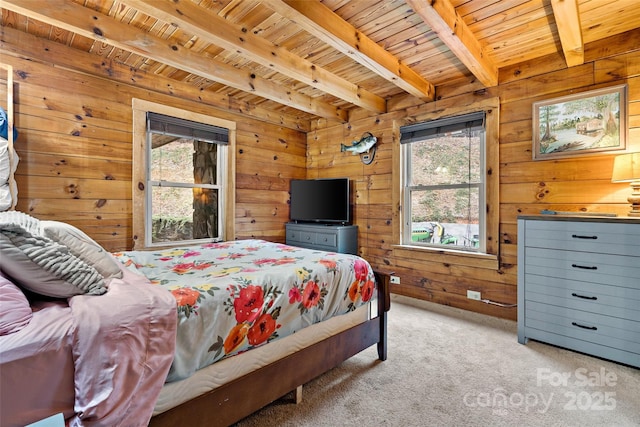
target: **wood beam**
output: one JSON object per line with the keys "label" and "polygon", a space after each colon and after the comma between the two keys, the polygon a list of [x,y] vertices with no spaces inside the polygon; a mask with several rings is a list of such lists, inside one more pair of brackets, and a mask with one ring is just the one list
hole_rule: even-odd
{"label": "wood beam", "polygon": [[487,57],[480,43],[464,22],[449,0],[406,0],[408,4],[438,36],[443,43],[448,46],[452,52],[486,88],[498,85],[498,68],[491,59]]}
{"label": "wood beam", "polygon": [[332,11],[320,2],[304,0],[270,0],[264,4],[279,14],[294,22],[311,34],[395,85],[412,95],[426,102],[434,101],[435,91],[433,84],[425,79],[375,42]]}
{"label": "wood beam", "polygon": [[346,122],[348,118],[347,112],[327,103],[296,92],[265,79],[256,76],[249,72],[245,73],[230,65],[212,59],[170,41],[159,38],[83,6],[67,2],[52,2],[45,0],[31,0],[26,2],[19,0],[2,0],[3,8],[49,24],[148,58],[188,72],[277,102],[324,118]]}
{"label": "wood beam", "polygon": [[564,54],[565,60],[568,67],[584,64],[584,45],[582,35],[582,30],[578,8],[577,0],[552,0],[551,3],[555,21]]}
{"label": "wood beam", "polygon": [[253,34],[247,29],[226,20],[215,13],[196,4],[189,0],[121,0],[126,4],[140,12],[175,26],[206,41],[229,51],[237,53],[266,67],[362,108],[378,113],[386,113],[386,100],[358,86],[267,40]]}
{"label": "wood beam", "polygon": [[87,74],[158,93],[173,96],[177,94],[184,99],[208,105],[230,113],[238,113],[262,121],[305,132],[310,130],[309,120],[301,120],[293,116],[276,112],[242,101],[233,98],[225,94],[200,89],[192,85],[155,74],[151,75],[143,70],[136,69],[128,65],[115,62],[111,59],[106,59],[96,55],[80,51],[59,43],[40,38],[30,34],[8,27],[2,27],[0,42],[0,49],[3,55],[11,55],[23,58],[34,58],[39,61],[54,64],[59,67]]}

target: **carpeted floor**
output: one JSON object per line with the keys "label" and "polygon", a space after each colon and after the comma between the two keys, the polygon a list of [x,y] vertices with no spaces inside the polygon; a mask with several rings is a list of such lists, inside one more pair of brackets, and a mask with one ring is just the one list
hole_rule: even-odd
{"label": "carpeted floor", "polygon": [[504,426],[640,426],[640,370],[533,341],[524,346],[517,342],[516,323],[454,308],[394,295],[389,316],[389,344],[388,361],[378,361],[375,346],[366,350],[304,386],[302,403],[292,404],[293,394],[284,397],[238,423],[237,427],[266,426]]}

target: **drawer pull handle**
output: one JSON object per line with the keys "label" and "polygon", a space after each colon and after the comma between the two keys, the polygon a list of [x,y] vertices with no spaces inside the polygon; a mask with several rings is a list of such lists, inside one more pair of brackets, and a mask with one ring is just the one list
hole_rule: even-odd
{"label": "drawer pull handle", "polygon": [[580,235],[573,234],[572,237],[572,238],[585,239],[594,239],[594,240],[598,238],[598,236],[594,236]]}
{"label": "drawer pull handle", "polygon": [[597,300],[597,297],[593,296],[588,296],[582,295],[575,293],[570,294],[574,297],[590,300]]}
{"label": "drawer pull handle", "polygon": [[575,268],[591,270],[596,270],[599,268],[596,266],[585,266],[576,264],[572,264],[572,267]]}
{"label": "drawer pull handle", "polygon": [[585,329],[592,330],[597,330],[597,327],[593,326],[588,326],[582,325],[576,322],[572,322],[572,325],[578,327]]}

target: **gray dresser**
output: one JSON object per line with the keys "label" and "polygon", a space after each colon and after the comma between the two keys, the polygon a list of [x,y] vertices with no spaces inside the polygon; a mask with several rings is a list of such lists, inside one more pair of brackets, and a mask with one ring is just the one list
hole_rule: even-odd
{"label": "gray dresser", "polygon": [[545,215],[545,216],[518,216],[518,341],[524,345],[529,338],[634,366],[640,367],[640,220],[628,218],[615,218]]}
{"label": "gray dresser", "polygon": [[311,249],[317,249],[342,253],[357,254],[357,226],[353,225],[334,225],[312,224],[286,223],[286,244]]}

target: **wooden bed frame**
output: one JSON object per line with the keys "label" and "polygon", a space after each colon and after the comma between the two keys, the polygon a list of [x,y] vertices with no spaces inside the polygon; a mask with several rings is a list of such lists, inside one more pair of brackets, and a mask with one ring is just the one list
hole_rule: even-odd
{"label": "wooden bed frame", "polygon": [[378,358],[383,361],[387,359],[387,313],[390,307],[389,274],[375,271],[378,293],[378,316],[301,350],[167,411],[154,416],[149,423],[150,427],[172,427],[183,424],[187,419],[190,426],[228,426],[240,420],[340,364],[352,356],[377,343]]}

